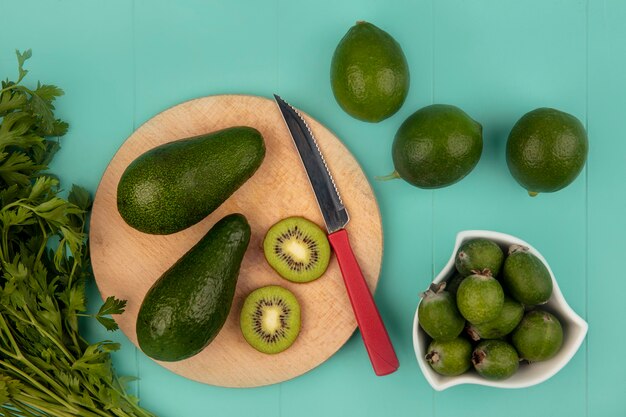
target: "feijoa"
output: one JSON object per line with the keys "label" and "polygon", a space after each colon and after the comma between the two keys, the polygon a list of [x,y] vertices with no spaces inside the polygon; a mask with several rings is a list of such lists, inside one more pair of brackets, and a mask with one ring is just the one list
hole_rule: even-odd
{"label": "feijoa", "polygon": [[455,258],[455,266],[460,273],[465,276],[470,275],[475,271],[489,270],[494,278],[498,276],[504,259],[504,254],[499,245],[488,239],[480,238],[476,238],[464,242],[460,247]]}
{"label": "feijoa", "polygon": [[504,301],[504,293],[500,283],[486,272],[485,273],[470,275],[461,282],[457,292],[457,305],[460,312],[463,317],[473,324],[480,324],[497,318],[502,309]]}
{"label": "feijoa", "polygon": [[472,363],[478,374],[488,379],[495,380],[500,380],[508,378],[514,374],[519,367],[519,358],[515,348],[505,341],[497,340],[486,340],[479,343],[474,350],[472,354]]}
{"label": "feijoa", "polygon": [[419,323],[423,330],[431,337],[436,340],[446,341],[456,338],[462,331],[465,325],[465,321],[459,312],[454,299],[449,292],[445,291],[445,282],[440,284],[434,284],[425,292],[421,294],[422,298],[418,308],[418,317]]}
{"label": "feijoa", "polygon": [[495,319],[479,324],[472,324],[467,327],[467,332],[472,339],[476,341],[483,339],[495,339],[503,337],[513,331],[523,318],[524,312],[524,308],[522,304],[511,298],[505,295],[503,306],[501,312]]}
{"label": "feijoa", "polygon": [[521,358],[533,362],[546,360],[555,356],[561,347],[563,342],[563,330],[560,322],[553,314],[540,310],[534,310],[527,313],[522,320],[519,325],[512,334],[512,341]]}
{"label": "feijoa", "polygon": [[528,248],[514,244],[509,250],[509,254],[504,263],[503,273],[501,279],[502,283],[508,291],[515,299],[528,306],[536,305],[546,303],[552,294],[553,285],[551,276],[547,268],[539,258],[528,251]]}
{"label": "feijoa", "polygon": [[446,290],[449,292],[455,297],[458,290],[458,288],[465,277],[459,273],[457,272],[447,281],[446,282]]}
{"label": "feijoa", "polygon": [[449,341],[439,341],[435,340],[430,343],[425,358],[435,372],[447,376],[454,376],[462,374],[468,370],[471,366],[472,347],[470,342],[463,338],[459,337]]}

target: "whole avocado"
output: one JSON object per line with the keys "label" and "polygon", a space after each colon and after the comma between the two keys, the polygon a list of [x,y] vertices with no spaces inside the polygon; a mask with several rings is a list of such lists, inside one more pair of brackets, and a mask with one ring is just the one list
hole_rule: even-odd
{"label": "whole avocado", "polygon": [[146,152],[133,161],[124,171],[117,188],[117,207],[122,218],[132,227],[144,233],[164,235],[181,231],[199,222],[211,213],[251,177],[261,164],[265,155],[265,146],[263,137],[256,129],[244,126],[236,126],[201,136],[169,142]]}
{"label": "whole avocado", "polygon": [[229,313],[232,303],[241,263],[250,239],[250,227],[245,217],[240,214],[233,214],[225,217],[215,224],[204,237],[160,277],[147,292],[139,311],[136,326],[138,342],[143,352],[154,359],[164,361],[178,361],[195,355],[207,346],[215,337],[222,327]]}
{"label": "whole avocado", "polygon": [[389,34],[371,23],[359,21],[351,28],[341,40],[336,48],[332,58],[330,75],[332,91],[338,103],[348,114],[357,119],[369,122],[378,122],[387,118],[397,112],[404,102],[408,93],[410,81],[409,70],[405,55],[397,41]]}

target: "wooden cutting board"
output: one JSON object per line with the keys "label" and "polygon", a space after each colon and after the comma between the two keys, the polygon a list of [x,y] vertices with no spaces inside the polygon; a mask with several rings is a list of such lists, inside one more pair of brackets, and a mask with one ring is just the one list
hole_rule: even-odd
{"label": "wooden cutting board", "polygon": [[[323,220],[300,160],[276,104],[266,98],[238,95],[222,95],[191,100],[164,111],[145,123],[125,141],[106,169],[96,194],[90,224],[90,248],[96,281],[103,298],[113,295],[128,301],[125,314],[114,317],[125,334],[137,345],[135,326],[137,314],[144,296],[152,284],[220,219],[229,213],[239,212],[247,217],[252,229],[251,241],[241,267],[236,293],[228,319],[219,334],[210,345],[196,356],[179,362],[157,362],[179,375],[208,384],[230,387],[253,387],[281,382],[298,376],[321,364],[338,350],[348,339],[357,327],[337,262],[334,256],[325,275],[312,283],[296,284],[284,280],[269,267],[263,256],[262,243],[265,233],[271,225],[283,218],[296,215],[303,216],[323,226]],[[137,157],[151,148],[167,142],[210,132],[236,125],[247,125],[258,129],[264,137],[267,150],[265,159],[256,174],[214,212],[201,222],[186,230],[167,236],[148,235],[134,230],[123,221],[116,208],[116,188],[123,171]],[[372,189],[354,157],[332,133],[314,119],[304,114],[326,159],[351,217],[347,227],[355,253],[371,290],[375,289],[380,271],[382,255],[382,229],[379,211]],[[288,350],[276,355],[261,354],[247,344],[240,332],[238,319],[245,296],[258,287],[272,284],[282,285],[292,291],[300,301],[302,312],[302,328],[298,339]]]}

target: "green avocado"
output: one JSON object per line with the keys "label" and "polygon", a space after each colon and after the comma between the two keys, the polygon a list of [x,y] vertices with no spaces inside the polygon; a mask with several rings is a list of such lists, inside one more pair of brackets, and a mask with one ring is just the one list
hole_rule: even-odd
{"label": "green avocado", "polygon": [[199,136],[167,143],[150,150],[140,156],[129,165],[122,176],[117,189],[117,207],[122,218],[131,226],[141,232],[160,235],[174,233],[185,229],[195,224],[210,214],[251,177],[261,164],[265,155],[265,146],[262,134],[252,127],[238,126]]}
{"label": "green avocado", "polygon": [[250,227],[245,217],[240,214],[232,214],[225,217],[215,224],[203,238],[159,278],[146,294],[139,311],[136,326],[139,347],[149,356],[160,361],[178,361],[195,355],[207,346],[220,331],[229,313],[232,303],[241,263],[250,239]]}
{"label": "green avocado", "polygon": [[337,46],[332,58],[330,75],[332,91],[338,103],[348,114],[357,119],[369,122],[378,122],[389,117],[398,111],[404,102],[409,90],[410,78],[407,60],[398,42],[389,34],[371,23],[359,21],[346,33]]}

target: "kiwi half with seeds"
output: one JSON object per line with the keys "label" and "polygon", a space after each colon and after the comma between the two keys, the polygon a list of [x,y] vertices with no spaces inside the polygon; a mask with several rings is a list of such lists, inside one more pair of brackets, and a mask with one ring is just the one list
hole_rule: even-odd
{"label": "kiwi half with seeds", "polygon": [[240,317],[240,327],[245,340],[254,348],[262,353],[275,354],[284,351],[293,344],[299,334],[301,322],[300,305],[292,292],[280,286],[270,285],[255,290],[247,296],[243,305]]}
{"label": "kiwi half with seeds", "polygon": [[289,217],[278,222],[271,227],[266,234],[263,245],[265,258],[271,267],[281,276],[290,281],[300,283],[313,281],[323,275],[328,266],[331,250],[326,234],[318,225],[302,217]]}

